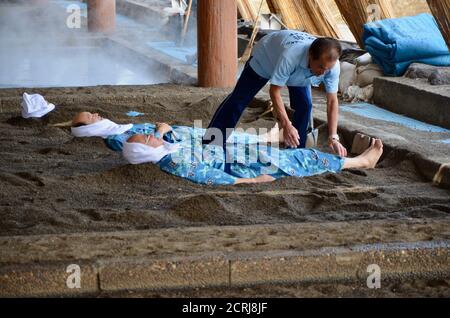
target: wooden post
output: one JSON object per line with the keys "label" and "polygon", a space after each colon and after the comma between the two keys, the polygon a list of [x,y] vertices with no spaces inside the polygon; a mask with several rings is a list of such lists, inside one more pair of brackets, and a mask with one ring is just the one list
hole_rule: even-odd
{"label": "wooden post", "polygon": [[116,0],[87,0],[88,14],[88,30],[91,32],[105,32],[107,33],[114,32],[115,28],[116,12]]}
{"label": "wooden post", "polygon": [[192,12],[193,0],[189,0],[189,2],[187,10],[185,15],[185,19],[182,31],[181,38],[180,46],[183,46],[187,32],[189,24],[190,17]]}
{"label": "wooden post", "polygon": [[434,0],[427,0],[427,1],[432,13],[436,20],[449,49],[450,51],[450,1]]}
{"label": "wooden post", "polygon": [[198,7],[198,83],[200,87],[212,87],[225,88],[232,87],[236,84],[238,59],[237,52],[237,9],[236,0],[198,0]]}

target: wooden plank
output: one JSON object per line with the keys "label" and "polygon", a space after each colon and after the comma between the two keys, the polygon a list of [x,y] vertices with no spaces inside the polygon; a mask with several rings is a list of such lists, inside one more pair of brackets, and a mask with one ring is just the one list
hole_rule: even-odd
{"label": "wooden plank", "polygon": [[267,3],[272,13],[280,15],[284,23],[291,29],[295,29],[305,31],[312,34],[320,36],[327,36],[336,38],[340,38],[341,36],[334,17],[325,0],[307,0],[303,1],[291,0],[267,0]]}
{"label": "wooden plank", "polygon": [[[371,17],[375,17],[375,20],[390,18],[394,18],[395,17],[393,8],[389,0],[335,0],[341,14],[346,22],[361,48],[364,48],[364,44],[362,39],[363,35],[363,25],[371,21]],[[371,6],[375,5],[378,9],[375,11],[371,11]]]}
{"label": "wooden plank", "polygon": [[237,0],[237,4],[238,10],[242,18],[247,21],[255,21],[256,19],[256,13],[254,8],[251,2],[248,1],[250,0]]}
{"label": "wooden plank", "polygon": [[450,1],[446,0],[447,1],[439,0],[427,0],[427,1],[432,13],[436,20],[449,49],[450,49]]}

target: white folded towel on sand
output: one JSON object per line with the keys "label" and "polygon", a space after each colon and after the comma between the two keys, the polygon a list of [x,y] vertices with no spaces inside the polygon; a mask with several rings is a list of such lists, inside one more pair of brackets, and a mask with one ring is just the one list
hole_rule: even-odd
{"label": "white folded towel on sand", "polygon": [[164,141],[164,144],[158,147],[153,147],[140,143],[133,143],[125,142],[123,149],[123,156],[129,163],[134,165],[146,163],[152,163],[156,164],[167,155],[176,152],[180,145],[178,144],[172,144]]}
{"label": "white folded towel on sand", "polygon": [[95,123],[78,127],[72,127],[71,130],[73,136],[78,137],[96,137],[107,138],[108,136],[119,135],[124,133],[132,128],[134,124],[120,125],[115,123],[107,119],[103,119]]}
{"label": "white folded towel on sand", "polygon": [[31,95],[24,92],[23,96],[23,100],[21,104],[22,110],[22,118],[38,118],[42,117],[55,109],[55,105],[48,103],[44,98],[44,97],[38,94],[33,94]]}

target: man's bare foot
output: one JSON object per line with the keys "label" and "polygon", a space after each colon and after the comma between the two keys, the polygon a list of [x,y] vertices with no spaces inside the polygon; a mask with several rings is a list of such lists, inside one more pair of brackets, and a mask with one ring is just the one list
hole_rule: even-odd
{"label": "man's bare foot", "polygon": [[381,140],[379,139],[374,139],[371,146],[361,155],[361,159],[363,160],[365,170],[366,169],[372,169],[376,167],[376,165],[381,157],[383,153],[383,144]]}

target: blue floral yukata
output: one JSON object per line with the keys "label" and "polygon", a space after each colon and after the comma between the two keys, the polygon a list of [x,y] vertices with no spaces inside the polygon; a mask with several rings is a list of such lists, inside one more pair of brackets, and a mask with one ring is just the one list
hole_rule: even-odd
{"label": "blue floral yukata", "polygon": [[147,135],[155,133],[156,125],[149,123],[144,124],[134,124],[132,128],[124,133],[119,135],[114,135],[107,137],[109,138],[104,139],[106,146],[110,149],[114,151],[122,151],[124,143],[131,137],[138,134],[142,134]]}
{"label": "blue floral yukata", "polygon": [[[225,173],[225,156],[223,147],[215,145],[202,145],[202,138],[206,129],[181,126],[174,126],[172,131],[164,136],[165,140],[172,143],[180,143],[180,147],[176,152],[168,155],[157,163],[160,169],[168,173],[197,183],[211,185],[233,185],[240,178],[254,178],[261,175],[269,175],[277,179],[293,176],[298,177],[306,177],[326,173],[336,173],[342,170],[344,159],[338,156],[320,152],[314,149],[281,149],[263,144],[258,144],[257,136],[243,133],[236,133],[232,136],[233,146],[227,146],[227,159],[231,164],[231,173]],[[154,134],[156,125],[150,124],[141,125],[134,125],[132,129],[122,135],[110,136],[105,141],[109,148],[118,151],[122,150],[123,142],[135,134]]]}
{"label": "blue floral yukata", "polygon": [[[113,135],[103,140],[108,148],[114,151],[122,151],[124,143],[131,137],[139,134],[148,135],[155,134],[156,125],[149,123],[143,124],[134,124],[132,128],[124,133],[119,135]],[[194,128],[183,126],[173,126],[173,131],[166,134],[163,137],[165,141],[173,143],[182,141],[186,139],[191,140],[192,133],[195,131],[199,133],[203,134],[207,131],[204,129]],[[258,139],[256,135],[253,135],[241,133],[234,133],[231,138],[234,138],[234,142],[244,143],[248,143],[253,144],[258,142]]]}

